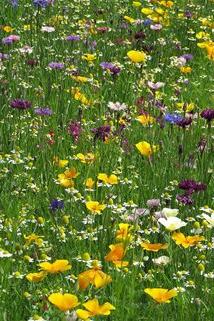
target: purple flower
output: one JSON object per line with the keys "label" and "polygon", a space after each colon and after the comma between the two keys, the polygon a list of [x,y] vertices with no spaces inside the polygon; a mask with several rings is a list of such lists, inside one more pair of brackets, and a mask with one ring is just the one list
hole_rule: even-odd
{"label": "purple flower", "polygon": [[184,15],[188,18],[191,18],[192,17],[192,13],[190,11],[186,11],[185,13],[184,11]]}
{"label": "purple flower", "polygon": [[181,189],[188,191],[188,193],[190,193],[202,191],[206,190],[207,186],[206,184],[200,182],[196,182],[195,180],[186,179],[188,180],[184,180],[179,183],[178,187]]}
{"label": "purple flower", "polygon": [[209,108],[211,109],[206,109],[202,111],[200,115],[201,115],[201,117],[205,119],[209,122],[214,119],[214,109]]}
{"label": "purple flower", "polygon": [[51,201],[50,208],[53,212],[54,211],[59,210],[64,208],[64,201],[62,200],[54,199]]}
{"label": "purple flower", "polygon": [[3,38],[2,41],[3,44],[11,44],[16,42],[20,40],[20,37],[17,35],[10,35],[10,36]]}
{"label": "purple flower", "polygon": [[47,0],[33,0],[33,5],[37,7],[41,7],[44,8],[48,6],[48,5],[53,3],[53,1]]}
{"label": "purple flower", "polygon": [[188,117],[190,118],[183,118],[175,123],[177,124],[177,125],[183,128],[187,127],[188,126],[192,123],[192,118]]}
{"label": "purple flower", "polygon": [[155,208],[160,206],[160,199],[149,199],[151,200],[147,200],[147,206],[150,208]]}
{"label": "purple flower", "polygon": [[36,66],[38,63],[38,61],[34,59],[30,59],[26,61],[27,64],[32,67]]}
{"label": "purple flower", "polygon": [[103,125],[105,126],[101,126],[97,128],[92,129],[92,132],[96,135],[94,136],[95,140],[98,139],[103,140],[101,141],[106,141],[106,140],[109,136],[111,131],[111,127],[108,125]]}
{"label": "purple flower", "polygon": [[187,194],[183,194],[181,195],[177,195],[177,197],[176,197],[179,202],[185,205],[192,205],[193,203],[193,199],[192,201],[191,195]]}
{"label": "purple flower", "polygon": [[67,128],[69,134],[73,137],[74,141],[77,142],[82,131],[81,125],[80,122],[75,121],[71,121],[68,126],[68,130]]}
{"label": "purple flower", "polygon": [[35,114],[42,116],[51,116],[53,112],[52,111],[49,107],[40,107],[38,108],[37,108],[34,110]]}
{"label": "purple flower", "polygon": [[101,66],[103,70],[108,70],[114,75],[115,75],[119,74],[121,70],[120,67],[117,66],[110,62],[103,62],[99,65]]}
{"label": "purple flower", "polygon": [[181,116],[177,114],[166,114],[164,117],[164,119],[165,121],[170,123],[172,124],[176,124],[177,122],[182,120],[182,116]]}
{"label": "purple flower", "polygon": [[186,61],[189,61],[193,59],[193,55],[191,54],[184,54],[180,57],[184,58]]}
{"label": "purple flower", "polygon": [[16,7],[18,6],[18,0],[10,0],[11,5],[15,8]]}
{"label": "purple flower", "polygon": [[143,31],[139,31],[135,33],[134,37],[136,40],[140,39],[144,39],[145,37],[145,33]]}
{"label": "purple flower", "polygon": [[59,62],[52,62],[47,65],[52,69],[59,69],[60,70],[64,68],[64,64]]}
{"label": "purple flower", "polygon": [[80,36],[78,35],[70,35],[66,37],[66,40],[69,41],[76,41],[80,40]]}
{"label": "purple flower", "polygon": [[8,54],[0,53],[0,60],[5,60],[9,58],[9,55]]}
{"label": "purple flower", "polygon": [[30,101],[21,99],[15,99],[10,102],[10,106],[13,108],[22,110],[30,108],[32,105],[32,103]]}
{"label": "purple flower", "polygon": [[153,90],[157,90],[164,86],[165,84],[163,82],[159,82],[155,83],[151,81],[148,81],[147,83],[148,87],[152,89]]}

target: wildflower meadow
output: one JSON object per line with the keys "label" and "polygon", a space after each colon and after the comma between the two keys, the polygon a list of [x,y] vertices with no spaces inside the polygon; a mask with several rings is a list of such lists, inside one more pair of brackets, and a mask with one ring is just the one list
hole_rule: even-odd
{"label": "wildflower meadow", "polygon": [[208,0],[25,0],[0,0],[0,236],[0,321],[214,321],[214,205],[213,159],[214,79],[214,0]]}

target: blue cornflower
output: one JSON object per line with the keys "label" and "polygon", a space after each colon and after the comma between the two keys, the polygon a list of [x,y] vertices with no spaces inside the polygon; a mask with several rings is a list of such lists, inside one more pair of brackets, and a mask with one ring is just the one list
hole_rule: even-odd
{"label": "blue cornflower", "polygon": [[58,209],[63,209],[64,207],[64,202],[63,200],[53,199],[50,204],[50,209],[53,211],[60,210]]}
{"label": "blue cornflower", "polygon": [[49,5],[50,1],[46,0],[33,0],[33,2],[34,6],[39,7],[45,8],[46,7]]}
{"label": "blue cornflower", "polygon": [[166,114],[164,117],[164,119],[165,121],[170,123],[172,124],[176,124],[180,121],[182,120],[182,116],[181,116],[177,114]]}

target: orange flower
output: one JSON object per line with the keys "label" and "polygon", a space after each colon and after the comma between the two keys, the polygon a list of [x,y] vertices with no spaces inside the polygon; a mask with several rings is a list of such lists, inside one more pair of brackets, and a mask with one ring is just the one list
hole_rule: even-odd
{"label": "orange flower", "polygon": [[113,244],[109,246],[109,247],[111,251],[105,256],[105,261],[109,262],[113,262],[117,267],[121,267],[129,265],[127,261],[123,261],[123,257],[125,256],[125,248],[123,244],[121,243],[117,243],[119,244]]}
{"label": "orange flower", "polygon": [[38,265],[42,270],[47,272],[51,274],[67,271],[67,270],[71,269],[71,265],[69,264],[68,260],[56,260],[55,262],[51,263],[47,262],[43,262],[39,264]]}
{"label": "orange flower", "polygon": [[79,274],[78,279],[78,281],[80,289],[85,289],[90,285],[88,284],[93,284],[96,288],[100,288],[103,287],[112,281],[111,277],[104,273],[99,266],[95,265],[93,268],[83,272]]}
{"label": "orange flower", "polygon": [[111,310],[115,310],[115,307],[108,302],[104,303],[103,305],[99,305],[99,303],[97,299],[92,299],[94,300],[90,300],[83,304],[83,306],[87,309],[85,310],[79,309],[76,311],[78,318],[82,319],[83,320],[89,320],[90,317],[93,317],[97,315],[106,315],[104,316],[110,315],[111,311]]}
{"label": "orange flower", "polygon": [[168,244],[156,243],[151,244],[153,243],[151,243],[143,242],[140,244],[142,248],[148,251],[157,252],[162,249],[166,249],[168,248]]}
{"label": "orange flower", "polygon": [[49,301],[53,304],[59,309],[64,312],[74,308],[78,305],[79,305],[78,299],[75,295],[67,293],[66,294],[56,293],[52,293],[48,298]]}
{"label": "orange flower", "polygon": [[205,237],[197,235],[191,236],[185,236],[183,233],[179,232],[174,232],[172,236],[172,238],[175,242],[178,245],[182,245],[184,248],[188,248],[194,246],[201,241],[205,239],[203,238]]}
{"label": "orange flower", "polygon": [[161,303],[170,303],[170,299],[176,296],[177,296],[177,291],[175,289],[167,290],[169,289],[157,288],[147,288],[143,291],[152,297],[156,302]]}

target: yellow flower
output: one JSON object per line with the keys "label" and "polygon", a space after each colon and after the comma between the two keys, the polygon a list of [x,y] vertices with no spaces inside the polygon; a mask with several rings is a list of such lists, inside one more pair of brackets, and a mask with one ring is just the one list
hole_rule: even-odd
{"label": "yellow flower", "polygon": [[4,26],[3,29],[5,32],[9,33],[13,31],[14,29],[12,27],[8,26]]}
{"label": "yellow flower", "polygon": [[188,66],[182,66],[184,67],[180,67],[180,71],[185,74],[187,73],[191,73],[192,72],[192,68]]}
{"label": "yellow flower", "polygon": [[52,263],[46,262],[39,263],[38,265],[42,270],[47,272],[51,274],[53,274],[66,271],[70,269],[71,269],[71,265],[69,264],[68,260],[56,260],[56,261]]}
{"label": "yellow flower", "polygon": [[88,178],[85,182],[85,186],[90,189],[92,189],[95,183],[95,182],[92,178]]}
{"label": "yellow flower", "polygon": [[198,245],[196,244],[205,239],[203,238],[205,237],[197,235],[191,236],[185,236],[183,233],[179,232],[174,232],[172,236],[172,238],[175,242],[177,245],[181,245],[185,248],[188,248],[196,245]]}
{"label": "yellow flower", "polygon": [[31,30],[31,25],[27,24],[29,25],[24,25],[23,27],[24,31],[28,31]]}
{"label": "yellow flower", "polygon": [[184,111],[188,113],[194,110],[195,106],[194,103],[188,103],[190,104],[186,103],[177,103],[176,105],[178,109]]}
{"label": "yellow flower", "polygon": [[146,54],[142,51],[141,51],[132,50],[128,52],[127,55],[132,62],[137,63],[144,62],[146,58]]}
{"label": "yellow flower", "polygon": [[133,1],[132,5],[135,7],[140,7],[142,5],[141,2],[137,1]]}
{"label": "yellow flower", "polygon": [[31,282],[39,282],[41,281],[46,277],[47,273],[43,271],[36,273],[30,273],[26,275],[27,280]]}
{"label": "yellow flower", "polygon": [[49,302],[50,302],[56,306],[56,307],[62,311],[67,311],[74,308],[79,305],[78,299],[76,295],[71,294],[67,293],[66,294],[56,293],[52,293],[48,298]]}
{"label": "yellow flower", "polygon": [[62,168],[68,165],[69,161],[67,160],[62,160],[57,157],[54,157],[54,164],[59,167]]}
{"label": "yellow flower", "polygon": [[91,105],[92,103],[79,89],[80,88],[75,88],[71,91],[74,93],[74,99],[81,102],[84,105]]}
{"label": "yellow flower", "polygon": [[82,76],[73,76],[72,74],[71,78],[79,82],[84,83],[88,82],[90,79],[86,77]]}
{"label": "yellow flower", "polygon": [[88,201],[87,203],[86,201],[86,206],[88,210],[94,214],[100,214],[102,210],[103,211],[106,207],[106,205],[105,204],[101,204],[97,201]]}
{"label": "yellow flower", "polygon": [[79,174],[76,170],[75,168],[72,168],[65,171],[65,172],[58,175],[58,181],[60,185],[67,188],[69,187],[73,187],[74,185],[73,177],[74,178],[76,178]]}
{"label": "yellow flower", "polygon": [[140,142],[135,145],[136,147],[140,152],[143,156],[149,157],[155,152],[158,150],[158,146],[154,145],[149,145],[151,144],[145,141],[141,141],[143,142]]}
{"label": "yellow flower", "polygon": [[96,55],[94,54],[90,54],[88,53],[87,55],[87,53],[83,55],[82,58],[82,59],[90,62],[96,60]]}
{"label": "yellow flower", "polygon": [[93,284],[96,288],[100,288],[103,287],[108,284],[112,281],[111,277],[103,272],[99,266],[94,266],[93,268],[83,272],[79,274],[78,278],[78,282],[80,289],[85,289],[90,285],[88,284]]}
{"label": "yellow flower", "polygon": [[115,307],[108,302],[104,303],[103,305],[99,305],[99,303],[97,299],[92,299],[94,300],[89,300],[85,303],[82,305],[87,309],[85,310],[79,309],[78,308],[76,312],[78,317],[79,318],[83,320],[89,320],[90,317],[93,317],[97,315],[110,315],[111,311],[111,310],[115,310]]}
{"label": "yellow flower", "polygon": [[113,175],[106,176],[108,175],[104,173],[100,173],[99,175],[98,173],[98,180],[99,180],[103,182],[106,184],[113,185],[118,184],[118,178],[117,176],[112,174]]}
{"label": "yellow flower", "polygon": [[175,289],[167,290],[169,289],[157,288],[147,288],[143,291],[152,297],[156,302],[161,303],[170,303],[170,299],[176,296],[177,296],[177,291]]}
{"label": "yellow flower", "polygon": [[120,223],[119,226],[119,230],[116,231],[116,238],[117,240],[130,241],[131,237],[130,230],[131,228],[129,224],[125,223]]}
{"label": "yellow flower", "polygon": [[160,4],[168,8],[171,8],[174,4],[174,2],[172,1],[160,1]]}
{"label": "yellow flower", "polygon": [[92,153],[86,153],[85,155],[81,153],[77,153],[79,154],[75,155],[75,158],[76,156],[79,161],[80,159],[80,162],[89,164],[94,162],[95,160],[95,155]]}
{"label": "yellow flower", "polygon": [[37,235],[33,233],[29,235],[24,237],[26,241],[25,246],[25,247],[30,245],[31,243],[35,243],[36,245],[40,247],[41,246],[43,245],[43,241],[42,236]]}
{"label": "yellow flower", "polygon": [[140,244],[143,249],[148,251],[157,252],[160,250],[165,249],[169,248],[168,247],[168,244],[156,243],[151,244],[153,243],[143,242]]}
{"label": "yellow flower", "polygon": [[155,118],[147,114],[143,114],[138,116],[137,116],[136,120],[138,120],[141,124],[145,126],[150,125],[154,123],[155,123],[156,119],[155,121]]}
{"label": "yellow flower", "polygon": [[203,31],[202,31],[198,33],[197,32],[196,37],[198,39],[209,39],[210,38],[210,34]]}
{"label": "yellow flower", "polygon": [[124,16],[124,19],[130,23],[134,23],[136,20],[133,18],[128,16]]}
{"label": "yellow flower", "polygon": [[151,15],[154,11],[152,9],[148,8],[143,8],[142,7],[141,12],[146,15]]}

